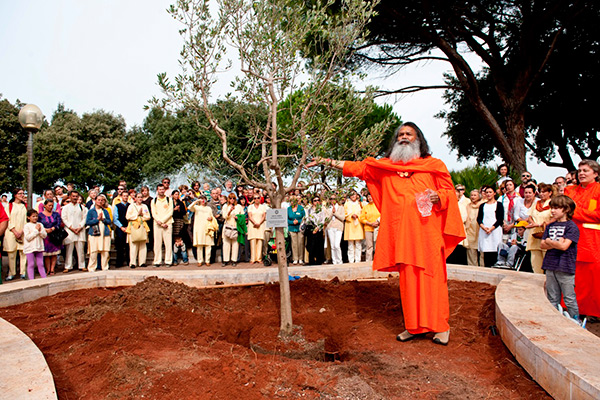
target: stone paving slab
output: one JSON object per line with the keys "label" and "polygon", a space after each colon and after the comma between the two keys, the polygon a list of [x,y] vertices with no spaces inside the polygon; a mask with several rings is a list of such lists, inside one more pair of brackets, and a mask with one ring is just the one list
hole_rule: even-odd
{"label": "stone paving slab", "polygon": [[15,400],[37,399],[41,400],[57,398],[56,392],[52,375],[43,355],[30,338],[13,325],[0,318],[0,398]]}
{"label": "stone paving slab", "polygon": [[537,382],[556,399],[600,399],[600,338],[583,329],[563,316],[547,301],[544,291],[545,276],[541,275],[525,274],[506,276],[498,286],[496,292],[496,322],[502,339],[518,361]]}
{"label": "stone paving slab", "polygon": [[[556,399],[600,399],[600,338],[582,329],[562,316],[548,303],[543,290],[544,276],[506,270],[454,265],[448,265],[448,279],[482,282],[497,285],[496,295],[496,323],[503,341],[518,361],[534,379]],[[29,281],[22,281],[0,286],[0,307],[18,304],[69,290],[100,287],[132,286],[151,276],[156,276],[198,287],[219,284],[236,284],[278,281],[278,269],[273,266],[253,268],[207,268],[175,269],[151,268],[134,270],[124,269],[87,273],[74,273]],[[21,399],[55,399],[56,395],[53,380],[44,357],[28,337],[6,321],[0,319],[0,337],[9,339],[0,342],[0,398]],[[365,263],[319,266],[289,266],[289,274],[293,276],[307,276],[317,279],[329,280],[335,277],[341,280],[349,280],[369,278],[385,278],[391,274],[372,271],[371,264]],[[5,379],[14,375],[19,379]]]}

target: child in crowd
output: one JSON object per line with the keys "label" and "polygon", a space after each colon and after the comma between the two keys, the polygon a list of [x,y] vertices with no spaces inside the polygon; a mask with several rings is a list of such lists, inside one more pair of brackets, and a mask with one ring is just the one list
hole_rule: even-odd
{"label": "child in crowd", "polygon": [[528,225],[526,221],[520,221],[515,224],[515,232],[510,235],[506,243],[501,243],[499,247],[497,265],[501,266],[505,265],[514,268],[516,256],[519,250],[525,251],[527,242],[526,235],[526,226]]}
{"label": "child in crowd", "polygon": [[40,222],[38,224],[38,211],[31,209],[27,211],[27,218],[28,222],[25,224],[23,232],[24,234],[24,242],[23,251],[27,259],[27,273],[30,280],[34,279],[35,273],[34,265],[37,264],[37,268],[39,273],[42,278],[46,277],[43,259],[44,247],[44,240],[47,236],[47,232]]}
{"label": "child in crowd", "polygon": [[564,195],[559,195],[552,198],[550,204],[552,217],[556,222],[550,223],[546,228],[542,237],[541,248],[547,250],[542,266],[546,274],[546,285],[547,297],[553,306],[560,310],[561,293],[568,312],[568,315],[580,324],[578,305],[574,288],[575,284],[577,245],[579,238],[579,231],[576,225],[572,220],[576,205],[572,199]]}
{"label": "child in crowd", "polygon": [[182,259],[184,265],[188,265],[188,258],[187,249],[181,237],[177,235],[174,240],[173,251],[173,265],[179,265],[178,258]]}
{"label": "child in crowd", "polygon": [[[210,185],[208,182],[204,182],[206,183],[203,183],[203,187],[202,194],[207,198],[207,202],[210,202],[211,200],[211,192]],[[217,201],[219,200],[217,199],[216,199]]]}

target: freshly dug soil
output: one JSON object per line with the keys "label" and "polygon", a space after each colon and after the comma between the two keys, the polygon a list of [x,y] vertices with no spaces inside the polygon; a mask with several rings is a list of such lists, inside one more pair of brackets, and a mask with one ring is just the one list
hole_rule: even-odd
{"label": "freshly dug soil", "polygon": [[198,289],[156,278],[150,278],[134,287],[80,290],[68,292],[0,310],[0,315],[30,336],[44,354],[52,371],[60,399],[295,399],[301,397],[311,399],[541,399],[550,398],[517,363],[494,332],[494,286],[470,282],[450,281],[451,336],[449,346],[433,345],[430,336],[403,343],[395,340],[396,335],[404,330],[397,277],[384,281],[319,281],[306,278],[291,282],[295,329],[293,336],[284,340],[279,338],[279,289],[277,284],[240,288]]}

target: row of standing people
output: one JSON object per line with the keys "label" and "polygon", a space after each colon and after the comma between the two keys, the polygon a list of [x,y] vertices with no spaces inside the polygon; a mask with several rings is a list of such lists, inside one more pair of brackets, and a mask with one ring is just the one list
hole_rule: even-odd
{"label": "row of standing people", "polygon": [[[533,272],[546,274],[546,288],[551,284],[552,290],[547,293],[554,305],[561,296],[569,296],[572,305],[575,293],[578,307],[571,306],[569,313],[573,318],[575,310],[583,315],[600,317],[600,265],[596,253],[600,245],[600,165],[594,160],[581,160],[576,172],[565,177],[559,176],[552,185],[542,183],[534,185],[528,172],[521,174],[524,181],[518,188],[512,179],[504,176],[499,186],[500,196],[496,197],[496,188],[487,186],[471,192],[468,200],[459,194],[459,202],[467,236],[463,244],[469,265],[481,265],[478,254],[483,254],[483,264],[487,267],[495,266],[499,250],[514,247],[519,240],[525,242],[524,254],[530,258]],[[573,262],[567,267],[547,258],[548,251],[562,250],[566,258],[573,257]],[[566,215],[560,222],[571,221],[575,229],[557,225],[557,215]],[[552,240],[557,237],[562,239],[557,247],[548,247]],[[549,283],[549,270],[553,279]],[[570,244],[565,247],[565,240]]]}

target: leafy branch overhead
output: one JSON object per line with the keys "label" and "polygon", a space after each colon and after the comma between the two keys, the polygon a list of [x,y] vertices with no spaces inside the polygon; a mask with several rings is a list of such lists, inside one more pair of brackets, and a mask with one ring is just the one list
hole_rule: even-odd
{"label": "leafy branch overhead", "polygon": [[[425,86],[415,82],[404,88],[389,89],[383,93],[407,93],[427,89],[446,89],[450,92],[460,92],[465,105],[471,108],[470,114],[476,116],[487,139],[478,153],[487,157],[491,152],[500,154],[504,160],[519,170],[526,169],[526,145],[542,161],[553,152],[539,151],[528,137],[528,128],[538,124],[527,121],[529,108],[539,102],[534,99],[536,91],[557,88],[560,80],[542,82],[543,76],[552,65],[569,59],[557,55],[568,51],[571,45],[564,37],[579,32],[596,32],[599,24],[598,2],[594,0],[533,0],[529,1],[507,0],[482,1],[478,0],[461,0],[457,1],[437,0],[428,1],[414,0],[382,0],[376,7],[378,13],[369,25],[371,31],[365,44],[357,46],[352,67],[381,67],[388,75],[407,65],[426,62],[445,62],[453,73],[453,79],[439,85]],[[585,63],[569,62],[570,70],[585,73]],[[483,84],[476,72],[483,63],[489,82]],[[453,124],[451,122],[448,133],[452,135]],[[598,52],[588,51],[597,58]],[[544,134],[545,129],[538,132]]]}
{"label": "leafy branch overhead", "polygon": [[[364,41],[365,27],[372,15],[372,3],[352,0],[335,3],[341,12],[333,17],[328,10],[335,2],[314,2],[308,5],[294,1],[278,1],[251,2],[244,0],[223,0],[217,2],[218,11],[214,11],[209,1],[181,1],[170,9],[171,15],[182,23],[181,33],[184,41],[180,62],[183,71],[171,81],[165,74],[159,75],[159,83],[166,97],[151,100],[153,105],[175,109],[183,107],[202,113],[220,141],[222,158],[245,182],[268,189],[265,181],[275,181],[283,188],[283,177],[291,177],[290,189],[296,185],[307,159],[331,149],[333,141],[346,136],[360,137],[346,148],[358,150],[353,155],[360,155],[361,149],[375,154],[379,152],[380,140],[395,118],[376,121],[365,127],[365,117],[374,113],[373,90],[360,97],[341,75],[350,46]],[[211,106],[217,96],[217,86],[224,77],[232,76],[229,98],[264,111],[265,118],[251,118],[247,125],[248,145],[243,156],[233,151],[235,139]],[[321,54],[308,63],[301,57],[315,46],[321,46]]]}
{"label": "leafy branch overhead", "polygon": [[[278,208],[286,194],[295,188],[308,160],[327,146],[335,136],[361,122],[361,117],[372,111],[370,106],[364,106],[351,95],[351,88],[340,75],[350,46],[362,42],[365,28],[371,17],[373,3],[356,0],[343,0],[335,3],[340,9],[334,18],[329,11],[334,1],[317,1],[308,5],[297,1],[277,0],[256,1],[242,0],[217,0],[216,4],[210,1],[181,0],[168,10],[182,25],[180,32],[184,40],[180,63],[182,72],[172,81],[162,74],[157,78],[166,97],[150,101],[152,105],[187,110],[198,115],[203,114],[220,143],[221,157],[241,178],[242,182],[267,190],[273,206]],[[226,99],[244,103],[265,114],[262,118],[249,116],[247,127],[248,147],[240,154],[232,149],[239,140],[217,115],[212,104],[218,96],[217,86],[224,73],[234,76],[230,86],[233,91]],[[281,333],[288,336],[292,330],[292,316],[283,228],[276,228],[281,305]],[[308,68],[302,54],[307,53],[307,43],[321,47],[321,56],[314,58]],[[293,93],[298,95],[283,108],[280,104]],[[367,146],[377,143],[363,137],[360,145]],[[373,124],[378,129],[386,128],[385,124]],[[371,129],[374,136],[382,135],[375,129]]]}

